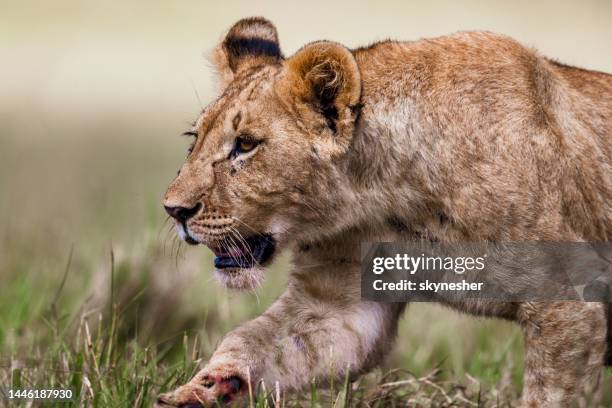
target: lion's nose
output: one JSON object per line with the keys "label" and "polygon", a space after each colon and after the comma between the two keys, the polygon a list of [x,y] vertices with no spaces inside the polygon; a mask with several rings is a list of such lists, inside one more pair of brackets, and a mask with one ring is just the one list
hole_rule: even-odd
{"label": "lion's nose", "polygon": [[193,207],[189,208],[178,206],[170,207],[165,205],[164,207],[167,213],[172,217],[178,221],[182,223],[186,222],[187,220],[197,214],[203,204],[199,203]]}

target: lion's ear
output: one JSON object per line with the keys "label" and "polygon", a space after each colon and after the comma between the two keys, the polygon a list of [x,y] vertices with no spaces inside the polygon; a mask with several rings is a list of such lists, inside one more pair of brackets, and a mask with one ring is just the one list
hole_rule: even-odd
{"label": "lion's ear", "polygon": [[323,116],[329,129],[334,133],[342,131],[348,126],[352,127],[355,116],[355,109],[359,103],[361,92],[361,81],[358,66],[352,53],[345,47],[337,43],[325,41],[308,44],[287,60],[287,72],[292,95],[300,101],[309,105],[319,114]]}
{"label": "lion's ear", "polygon": [[238,72],[248,67],[281,62],[283,58],[280,48],[276,28],[271,22],[261,17],[253,17],[240,20],[232,26],[224,38],[214,51],[212,59],[220,74],[223,86],[228,84]]}

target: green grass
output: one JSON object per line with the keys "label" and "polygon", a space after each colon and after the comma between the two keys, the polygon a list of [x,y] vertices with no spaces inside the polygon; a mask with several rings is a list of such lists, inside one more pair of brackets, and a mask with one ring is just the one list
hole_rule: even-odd
{"label": "green grass", "polygon": [[[232,306],[221,300],[230,294],[213,295],[219,289],[201,287],[207,296],[184,293],[182,300],[150,286],[155,262],[172,263],[173,259],[159,260],[154,247],[144,250],[149,256],[139,260],[115,259],[114,251],[108,253],[106,280],[98,290],[106,294],[98,298],[86,297],[81,304],[61,306],[77,293],[68,294],[72,274],[74,253],[67,255],[65,271],[57,274],[57,289],[33,299],[36,283],[25,278],[14,280],[11,286],[4,287],[2,299],[3,333],[1,338],[6,354],[0,379],[7,388],[69,388],[75,393],[74,405],[109,407],[148,406],[160,390],[170,389],[188,380],[195,372],[200,361],[212,351],[215,343],[229,328],[254,314],[247,311],[247,307],[263,308],[273,297],[262,293],[259,300],[232,299]],[[319,389],[315,381],[310,393],[300,395],[283,395],[279,398],[285,406],[340,407],[364,404],[385,407],[390,403],[411,400],[424,406],[435,406],[452,401],[460,405],[470,406],[469,401],[475,402],[484,395],[479,381],[470,378],[470,384],[460,386],[435,365],[423,368],[423,375],[411,370],[407,369],[379,370],[356,384],[331,384],[331,390]],[[275,391],[259,387],[253,394],[253,407],[268,406],[270,398],[276,401]],[[271,282],[262,292],[278,292],[283,271],[273,271]],[[190,299],[201,304],[197,307],[189,307]],[[439,355],[452,354],[451,348]],[[172,307],[182,304],[186,307]]]}
{"label": "green grass", "polygon": [[[280,294],[286,281],[288,262],[286,255],[275,262],[258,294],[236,294],[220,288],[212,278],[212,258],[207,249],[179,246],[162,213],[160,201],[163,191],[181,163],[186,146],[176,136],[184,124],[165,120],[137,125],[106,117],[94,123],[83,122],[35,124],[18,128],[15,121],[4,120],[0,145],[0,388],[70,388],[75,396],[72,403],[57,406],[149,407],[159,391],[169,390],[189,379],[227,331],[262,312]],[[355,383],[334,384],[332,391],[321,388],[316,381],[302,395],[280,395],[281,404],[288,407],[401,406],[505,406],[519,395],[521,384],[522,340],[518,328],[506,322],[476,319],[430,304],[412,304],[401,323],[397,344],[382,367]],[[252,406],[268,406],[277,398],[272,384],[254,391]],[[604,381],[608,394],[612,381],[609,373]],[[0,405],[21,406],[0,398]],[[612,396],[606,395],[606,404],[612,404]]]}

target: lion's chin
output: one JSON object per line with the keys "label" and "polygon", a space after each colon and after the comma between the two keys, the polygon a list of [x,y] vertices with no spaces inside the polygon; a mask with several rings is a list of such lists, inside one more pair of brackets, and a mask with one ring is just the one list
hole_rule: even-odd
{"label": "lion's chin", "polygon": [[220,284],[230,289],[237,290],[254,290],[261,286],[265,277],[264,268],[260,266],[256,266],[249,268],[231,268],[215,269],[215,276]]}

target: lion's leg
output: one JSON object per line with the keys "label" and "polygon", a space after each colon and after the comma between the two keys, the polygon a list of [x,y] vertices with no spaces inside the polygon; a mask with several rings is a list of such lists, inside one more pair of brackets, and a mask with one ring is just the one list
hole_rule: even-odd
{"label": "lion's leg", "polygon": [[521,305],[519,320],[525,333],[525,368],[522,407],[549,407],[574,406],[578,397],[587,398],[590,407],[598,399],[606,341],[606,324],[604,308],[601,303],[567,302],[531,302]]}
{"label": "lion's leg", "polygon": [[395,334],[398,318],[405,305],[397,304],[383,304],[361,301],[358,292],[348,296],[342,287],[318,287],[316,279],[307,283],[291,282],[287,291],[261,316],[241,326],[226,336],[206,367],[202,370],[187,384],[173,392],[159,397],[158,406],[206,406],[218,400],[228,402],[239,396],[248,395],[249,383],[252,391],[259,381],[264,381],[268,390],[279,387],[281,391],[305,388],[314,377],[321,382],[334,377],[341,379],[345,376],[347,368],[354,374],[372,367],[388,349]]}

